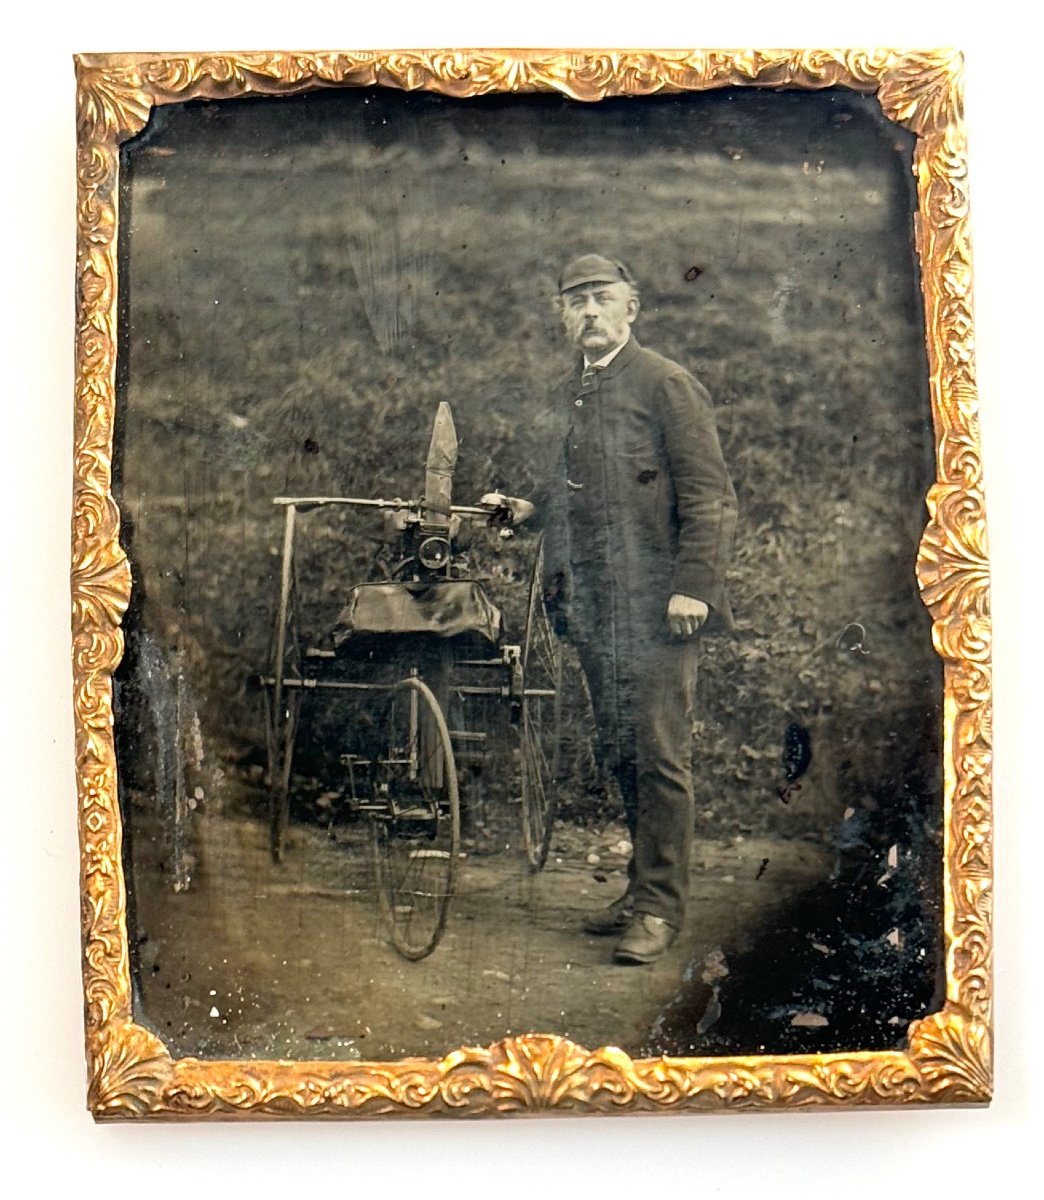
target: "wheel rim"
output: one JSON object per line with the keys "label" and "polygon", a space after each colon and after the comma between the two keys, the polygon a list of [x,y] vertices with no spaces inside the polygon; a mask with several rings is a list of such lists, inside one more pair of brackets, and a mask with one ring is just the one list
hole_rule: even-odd
{"label": "wheel rim", "polygon": [[524,691],[519,722],[523,831],[528,861],[534,870],[540,870],[546,862],[557,805],[557,782],[559,770],[561,708],[561,655],[543,600],[544,559],[542,542],[538,547],[530,577],[526,624],[522,653]]}
{"label": "wheel rim", "polygon": [[[301,688],[284,688],[277,712],[274,695],[265,688],[266,744],[268,764],[267,778],[269,790],[270,846],[273,861],[280,862],[285,854],[290,802],[290,780],[302,698]],[[296,587],[291,587],[286,620],[286,632],[282,662],[278,664],[276,651],[278,629],[274,631],[269,654],[270,675],[285,680],[302,680],[302,657],[296,622]]]}
{"label": "wheel rim", "polygon": [[371,815],[372,846],[380,907],[393,945],[405,957],[415,961],[433,952],[443,934],[455,885],[460,835],[459,790],[450,736],[442,710],[430,688],[415,676],[401,681],[389,695],[384,743],[372,763],[374,799],[381,809]]}

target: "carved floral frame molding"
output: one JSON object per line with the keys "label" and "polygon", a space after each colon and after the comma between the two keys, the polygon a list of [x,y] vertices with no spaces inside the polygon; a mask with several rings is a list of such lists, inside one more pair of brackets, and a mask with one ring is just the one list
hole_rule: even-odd
{"label": "carved floral frame molding", "polygon": [[[431,1114],[524,1111],[717,1110],[987,1101],[991,1095],[991,704],[989,586],[974,368],[961,56],[953,51],[446,52],[87,55],[77,57],[78,146],[75,462],[72,589],[74,685],[89,1106],[96,1118]],[[115,396],[119,145],[143,129],[154,105],[344,86],[426,89],[461,98],[498,92],[554,91],[581,101],[737,86],[852,89],[876,95],[886,116],[916,134],[917,242],[921,266],[937,468],[916,568],[921,594],[933,618],[933,642],[945,665],[944,752],[944,917],[947,998],[943,1010],[911,1024],[905,1051],[770,1057],[632,1059],[615,1047],[589,1051],[558,1036],[512,1037],[487,1048],[462,1048],[438,1060],[371,1063],[173,1060],[161,1039],[133,1022],[124,879],[112,723],[111,677],[124,649],[121,621],[130,597],[130,570],[119,541],[120,515],[110,489]]]}

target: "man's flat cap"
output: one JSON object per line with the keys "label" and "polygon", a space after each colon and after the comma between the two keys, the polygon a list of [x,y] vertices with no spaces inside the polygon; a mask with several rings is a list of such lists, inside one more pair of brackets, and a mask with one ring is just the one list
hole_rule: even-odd
{"label": "man's flat cap", "polygon": [[583,285],[625,282],[634,285],[633,276],[624,264],[597,254],[586,254],[571,261],[562,272],[559,281],[559,291],[564,292]]}

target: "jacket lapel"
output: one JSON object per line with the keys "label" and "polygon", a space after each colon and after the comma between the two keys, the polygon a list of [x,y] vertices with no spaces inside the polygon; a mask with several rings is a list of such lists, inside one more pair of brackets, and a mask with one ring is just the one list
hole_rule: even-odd
{"label": "jacket lapel", "polygon": [[611,378],[624,369],[638,354],[641,348],[636,339],[632,336],[617,355],[604,367],[599,370],[599,378]]}
{"label": "jacket lapel", "polygon": [[576,361],[570,381],[570,393],[575,397],[590,395],[598,390],[598,381],[613,377],[626,367],[637,355],[641,348],[633,335],[616,356],[605,367],[599,368],[594,381],[585,386],[583,382],[584,362],[582,357]]}

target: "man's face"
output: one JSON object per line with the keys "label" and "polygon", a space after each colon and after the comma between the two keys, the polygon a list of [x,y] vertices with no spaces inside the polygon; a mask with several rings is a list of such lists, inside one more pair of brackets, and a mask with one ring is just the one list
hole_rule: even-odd
{"label": "man's face", "polygon": [[637,316],[639,304],[629,284],[623,281],[612,283],[591,283],[572,288],[561,295],[562,319],[569,338],[592,362],[627,342],[630,326]]}

